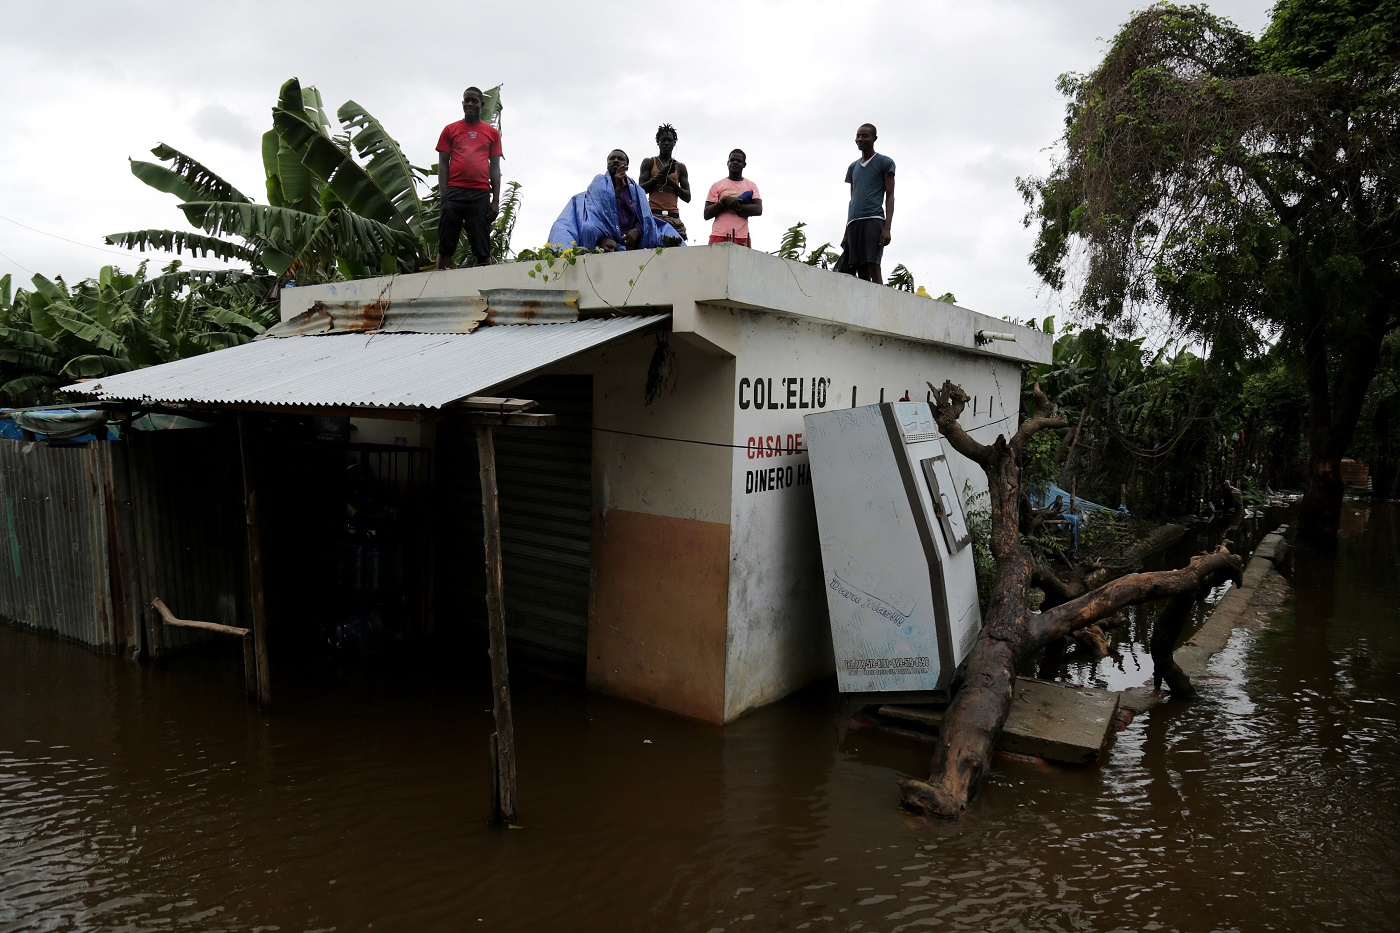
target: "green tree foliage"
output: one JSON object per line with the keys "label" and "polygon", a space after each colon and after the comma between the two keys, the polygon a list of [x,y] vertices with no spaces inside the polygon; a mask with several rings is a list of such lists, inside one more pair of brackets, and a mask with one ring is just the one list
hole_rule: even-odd
{"label": "green tree foliage", "polygon": [[806,222],[799,221],[785,231],[776,255],[782,258],[799,262],[822,269],[833,269],[839,257],[831,248],[832,244],[827,242],[807,251]]}
{"label": "green tree foliage", "polygon": [[50,403],[59,387],[83,378],[99,377],[243,343],[262,332],[276,316],[245,276],[235,273],[206,276],[192,284],[176,260],[157,277],[147,279],[145,262],[129,275],[112,266],[103,267],[96,278],[86,279],[71,288],[60,278],[52,280],[35,274],[32,290],[18,290],[11,296],[9,276],[0,281],[0,404],[14,407]]}
{"label": "green tree foliage", "polygon": [[[512,262],[511,242],[521,203],[519,192],[522,185],[515,181],[509,181],[502,192],[499,213],[492,224],[491,241],[491,254],[493,263]],[[453,264],[460,266],[466,262],[470,244],[463,238]]]}
{"label": "green tree foliage", "polygon": [[1385,335],[1400,324],[1400,0],[1280,0],[1264,36],[1257,41],[1201,6],[1156,5],[1128,21],[1093,74],[1062,77],[1061,89],[1069,98],[1062,154],[1048,178],[1019,181],[1039,237],[1030,261],[1040,276],[1056,289],[1074,285],[1080,310],[1107,321],[1130,326],[1144,308],[1167,314],[1177,331],[1202,343],[1215,359],[1238,358],[1274,338],[1299,367],[1307,390],[1308,481],[1299,531],[1307,541],[1326,546],[1335,540],[1341,497],[1339,463],[1352,440]]}
{"label": "green tree foliage", "polygon": [[902,264],[898,264],[887,278],[886,286],[912,293],[917,289],[912,272]]}
{"label": "green tree foliage", "polygon": [[1031,386],[1038,384],[1066,415],[1070,426],[1062,432],[1054,450],[1027,446],[1027,486],[1050,479],[1088,499],[1116,507],[1124,490],[1131,510],[1148,515],[1180,514],[1224,498],[1224,483],[1240,484],[1247,464],[1240,447],[1240,430],[1246,416],[1241,401],[1241,377],[1236,369],[1218,366],[1188,350],[1147,352],[1143,338],[1116,337],[1103,324],[1085,330],[1067,326],[1055,341],[1051,362],[1029,368],[1024,386],[1027,405]]}
{"label": "green tree foliage", "polygon": [[1355,443],[1355,455],[1369,464],[1373,494],[1379,497],[1400,498],[1400,331],[1391,331],[1382,349],[1379,371],[1371,386],[1359,420],[1358,433]]}

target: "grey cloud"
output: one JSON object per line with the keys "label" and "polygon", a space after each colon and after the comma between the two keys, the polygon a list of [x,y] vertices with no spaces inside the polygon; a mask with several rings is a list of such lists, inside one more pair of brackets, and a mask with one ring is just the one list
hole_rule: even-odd
{"label": "grey cloud", "polygon": [[191,125],[202,139],[226,143],[237,148],[248,150],[257,150],[262,133],[256,130],[248,119],[220,104],[208,104],[200,109],[191,120]]}

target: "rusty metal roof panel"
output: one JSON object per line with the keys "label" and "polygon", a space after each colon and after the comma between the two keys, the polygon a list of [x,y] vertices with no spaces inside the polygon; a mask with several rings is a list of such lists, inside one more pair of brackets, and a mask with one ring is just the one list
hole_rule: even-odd
{"label": "rusty metal roof panel", "polygon": [[382,299],[366,302],[315,302],[308,310],[274,326],[256,339],[267,339],[360,332],[407,333],[471,333],[479,326],[564,323],[578,321],[579,292],[571,290],[515,288],[482,289],[480,296],[427,297],[394,300]]}
{"label": "rusty metal roof panel", "polygon": [[562,323],[481,327],[470,334],[348,333],[261,340],[220,351],[65,387],[64,391],[87,393],[105,400],[170,403],[403,408],[437,408],[464,397],[482,393],[555,362],[656,325],[670,316],[664,313]]}

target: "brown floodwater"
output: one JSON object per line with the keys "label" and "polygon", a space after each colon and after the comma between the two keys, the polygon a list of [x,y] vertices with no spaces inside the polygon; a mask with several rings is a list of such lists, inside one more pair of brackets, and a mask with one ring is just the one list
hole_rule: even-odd
{"label": "brown floodwater", "polygon": [[[390,671],[300,671],[280,677],[277,709],[264,716],[244,704],[237,658],[215,653],[142,668],[45,636],[0,625],[0,930],[640,930],[1396,930],[1400,916],[1400,507],[1350,505],[1350,530],[1334,563],[1300,563],[1296,590],[1265,630],[1236,633],[1191,704],[1166,701],[1123,732],[1098,766],[1079,768],[1000,763],[967,817],[957,823],[925,822],[899,809],[896,778],[926,773],[927,747],[856,725],[828,682],[718,729],[521,672],[514,678],[522,828],[489,826],[487,666],[440,663]],[[1150,675],[1145,651],[1121,645],[1120,658],[1069,670],[1082,681],[1135,685]]]}

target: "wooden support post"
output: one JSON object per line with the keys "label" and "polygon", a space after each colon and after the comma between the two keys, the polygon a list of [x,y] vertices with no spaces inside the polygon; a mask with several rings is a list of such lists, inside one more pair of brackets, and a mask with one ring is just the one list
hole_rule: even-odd
{"label": "wooden support post", "polygon": [[489,646],[493,694],[493,709],[496,731],[492,738],[494,802],[494,817],[509,824],[516,821],[516,767],[506,647],[499,509],[493,437],[491,425],[477,424],[476,429],[483,509],[487,606],[489,626]]}
{"label": "wooden support post", "polygon": [[237,416],[245,500],[245,513],[248,555],[250,598],[253,620],[253,652],[255,660],[258,704],[264,707],[271,706],[271,697],[268,655],[266,609],[258,519],[256,481],[248,416],[241,413]]}
{"label": "wooden support post", "polygon": [[[419,616],[424,634],[430,636],[435,632],[436,612],[436,557],[437,510],[430,506],[417,517],[422,523],[422,551],[420,562],[424,575],[419,588]],[[434,412],[428,411],[419,414],[419,446],[426,450],[424,457],[427,476],[417,477],[419,488],[413,491],[414,501],[436,503],[438,487],[437,474],[438,457],[437,420]]]}

